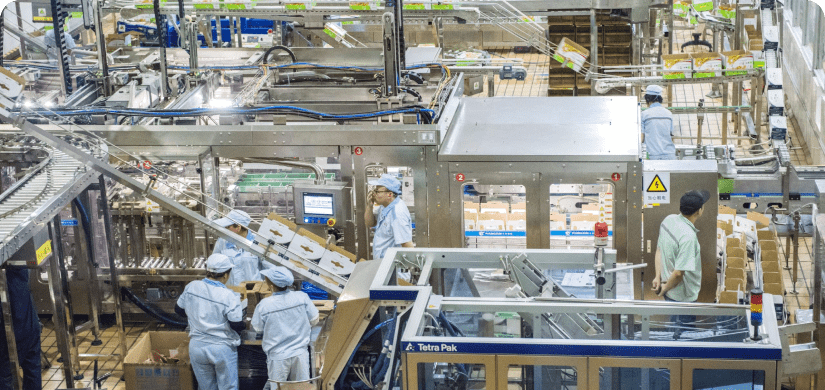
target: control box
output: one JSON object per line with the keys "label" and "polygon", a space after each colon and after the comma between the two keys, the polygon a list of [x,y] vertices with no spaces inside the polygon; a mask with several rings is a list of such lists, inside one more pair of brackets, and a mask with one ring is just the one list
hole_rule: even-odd
{"label": "control box", "polygon": [[294,182],[293,187],[295,223],[301,225],[325,225],[332,227],[351,219],[349,213],[352,208],[350,191],[346,190],[346,183],[340,182],[327,182],[323,184],[316,184],[312,182]]}

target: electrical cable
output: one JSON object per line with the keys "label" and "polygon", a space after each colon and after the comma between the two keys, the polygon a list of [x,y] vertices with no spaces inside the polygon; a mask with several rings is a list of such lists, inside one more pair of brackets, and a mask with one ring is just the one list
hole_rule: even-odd
{"label": "electrical cable", "polygon": [[140,298],[128,287],[121,287],[121,294],[128,299],[144,312],[159,321],[169,326],[177,328],[185,328],[188,324],[188,320],[184,319],[176,314],[167,313],[155,305]]}
{"label": "electrical cable", "polygon": [[288,47],[280,45],[276,45],[269,48],[260,59],[264,65],[269,65],[268,58],[271,53],[275,50],[282,50],[287,52],[291,58],[293,64],[298,62],[295,55],[293,51],[291,51]]}

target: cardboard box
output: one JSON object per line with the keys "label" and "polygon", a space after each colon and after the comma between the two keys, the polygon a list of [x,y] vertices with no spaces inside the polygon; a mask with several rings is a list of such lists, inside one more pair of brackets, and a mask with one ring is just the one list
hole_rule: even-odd
{"label": "cardboard box", "polygon": [[566,215],[555,213],[551,213],[549,218],[550,220],[550,231],[562,231],[567,229],[566,220]]}
{"label": "cardboard box", "polygon": [[742,244],[741,240],[740,238],[732,237],[727,237],[726,240],[726,248],[731,247],[737,248],[741,248]]}
{"label": "cardboard box", "polygon": [[[140,337],[128,352],[124,359],[123,370],[126,383],[126,390],[164,389],[194,390],[194,375],[188,360],[188,351],[189,337],[186,332],[147,332]],[[178,355],[182,360],[175,363],[146,363],[151,356],[153,351],[169,356],[173,354],[170,351]]]}
{"label": "cardboard box", "polygon": [[526,213],[511,213],[507,215],[507,219],[506,226],[507,230],[512,231],[526,231]]}
{"label": "cardboard box", "polygon": [[766,251],[772,251],[776,252],[777,248],[776,246],[776,242],[772,240],[760,240],[759,243],[760,248],[763,252]]}
{"label": "cardboard box", "polygon": [[279,244],[288,244],[293,238],[298,225],[274,213],[270,213],[268,218],[263,220],[259,229],[258,232],[261,236],[274,241]]}
{"label": "cardboard box", "polygon": [[761,260],[763,263],[766,262],[777,262],[778,264],[778,256],[776,251],[774,250],[763,250],[761,254]]}
{"label": "cardboard box", "polygon": [[736,268],[727,268],[725,271],[725,278],[728,279],[737,279],[746,280],[746,277],[744,269]]}
{"label": "cardboard box", "polygon": [[739,257],[734,257],[728,256],[726,260],[726,265],[728,269],[732,269],[734,268],[741,269],[745,269],[747,264],[744,259],[745,258]]}
{"label": "cardboard box", "polygon": [[738,295],[737,291],[721,291],[719,297],[719,303],[722,304],[737,304],[739,303],[738,299]]}
{"label": "cardboard box", "polygon": [[692,78],[693,62],[691,56],[688,54],[673,54],[669,55],[662,55],[663,69],[663,79],[683,79]]}
{"label": "cardboard box", "polygon": [[770,219],[763,214],[755,212],[747,212],[747,219],[751,220],[756,222],[756,226],[757,230],[767,228],[770,224]]}
{"label": "cardboard box", "polygon": [[761,40],[758,49],[752,47],[750,51],[753,57],[753,64],[754,68],[765,68],[765,54],[762,50]]}
{"label": "cardboard box", "polygon": [[324,268],[340,275],[347,275],[351,273],[355,266],[357,256],[333,244],[330,244],[321,259],[319,265]]}
{"label": "cardboard box", "polygon": [[784,294],[784,289],[782,285],[777,283],[765,283],[763,287],[763,292],[770,294],[779,296],[783,296]]}
{"label": "cardboard box", "polygon": [[673,7],[673,11],[675,16],[679,17],[684,18],[688,15],[690,9],[691,3],[684,1],[675,1]]}
{"label": "cardboard box", "polygon": [[726,236],[732,234],[733,228],[731,223],[728,223],[724,221],[717,221],[717,228],[719,228],[723,230],[724,231]]}
{"label": "cardboard box", "polygon": [[774,231],[766,230],[761,230],[757,231],[757,236],[759,241],[767,240],[771,240],[775,242],[776,236],[773,232]]}
{"label": "cardboard box", "polygon": [[723,205],[719,205],[718,208],[718,214],[736,215],[736,210],[727,206]]}
{"label": "cardboard box", "polygon": [[781,267],[779,263],[780,262],[772,261],[762,261],[761,264],[763,272],[766,272],[777,273],[781,272]]}
{"label": "cardboard box", "polygon": [[511,204],[511,213],[526,213],[526,203],[522,202],[518,202],[520,203],[515,203]]}
{"label": "cardboard box", "polygon": [[562,38],[557,47],[553,58],[557,61],[561,63],[563,67],[567,67],[577,72],[581,69],[589,55],[589,50],[586,49],[572,40],[567,38]]}
{"label": "cardboard box", "polygon": [[574,214],[570,216],[571,224],[571,230],[576,231],[594,231],[595,223],[598,222],[598,215],[587,214],[581,213],[583,214]]}
{"label": "cardboard box", "polygon": [[734,75],[743,75],[747,73],[745,70],[754,68],[754,61],[753,54],[750,52],[742,50],[735,50],[721,53],[723,60],[723,65],[725,70],[725,75],[731,76]]}
{"label": "cardboard box", "polygon": [[465,210],[464,215],[464,219],[465,231],[472,230],[478,230],[478,221],[477,223],[478,213],[476,212],[469,212]]}
{"label": "cardboard box", "polygon": [[724,4],[720,4],[718,8],[717,13],[720,17],[731,20],[734,20],[736,16],[736,9],[735,5]]}
{"label": "cardboard box", "polygon": [[782,284],[782,277],[781,273],[777,272],[764,272],[763,270],[763,282],[766,284],[771,283],[775,283]]}
{"label": "cardboard box", "polygon": [[725,291],[741,291],[745,292],[747,287],[746,282],[742,279],[735,279],[725,278]]}
{"label": "cardboard box", "polygon": [[492,213],[509,213],[509,204],[504,202],[486,202],[488,203],[483,203],[479,205],[479,209],[482,214],[487,212]]}
{"label": "cardboard box", "polygon": [[721,76],[723,60],[722,56],[718,53],[714,52],[710,52],[706,53],[692,53],[691,57],[693,61],[694,78],[700,78],[717,77]]}
{"label": "cardboard box", "polygon": [[743,258],[743,259],[747,257],[746,252],[742,249],[738,247],[726,247],[726,253],[728,257],[736,257]]}
{"label": "cardboard box", "polygon": [[301,228],[296,234],[290,243],[288,250],[296,255],[308,260],[313,260],[320,261],[320,260],[326,251],[326,243],[324,239],[310,232],[305,229]]}
{"label": "cardboard box", "polygon": [[478,222],[479,230],[490,231],[501,231],[505,230],[506,226],[507,214],[501,213],[481,212],[478,217]]}
{"label": "cardboard box", "polygon": [[479,211],[479,204],[474,202],[464,202],[464,210],[465,212],[478,213]]}

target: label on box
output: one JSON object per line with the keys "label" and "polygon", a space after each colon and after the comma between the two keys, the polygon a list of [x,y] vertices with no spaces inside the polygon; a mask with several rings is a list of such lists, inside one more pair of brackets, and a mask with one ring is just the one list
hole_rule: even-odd
{"label": "label on box", "polygon": [[346,275],[351,273],[355,266],[351,259],[333,250],[327,250],[322,257],[319,264],[322,267],[340,275]]}
{"label": "label on box", "polygon": [[296,234],[291,241],[288,250],[296,255],[308,260],[320,260],[326,251],[326,248],[316,241],[304,236]]}

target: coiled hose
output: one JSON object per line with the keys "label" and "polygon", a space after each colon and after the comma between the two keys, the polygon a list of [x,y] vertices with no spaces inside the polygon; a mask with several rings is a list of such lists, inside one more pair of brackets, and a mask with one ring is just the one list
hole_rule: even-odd
{"label": "coiled hose", "polygon": [[121,294],[138,307],[153,318],[171,327],[180,328],[184,328],[188,326],[188,320],[175,314],[167,313],[157,306],[140,298],[128,287],[121,287]]}

